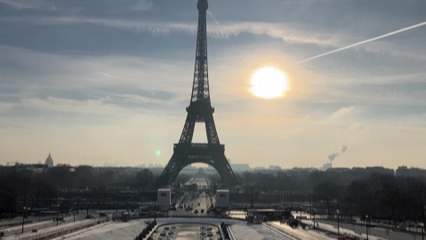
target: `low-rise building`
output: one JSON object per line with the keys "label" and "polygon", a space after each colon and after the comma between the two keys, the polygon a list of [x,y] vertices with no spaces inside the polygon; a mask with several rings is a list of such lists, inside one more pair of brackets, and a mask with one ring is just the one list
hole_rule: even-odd
{"label": "low-rise building", "polygon": [[229,190],[227,189],[218,189],[216,193],[216,208],[227,209],[225,208],[230,208],[230,203]]}
{"label": "low-rise building", "polygon": [[157,203],[158,207],[162,209],[166,209],[170,207],[171,203],[171,189],[169,188],[160,188],[162,189],[158,189],[157,194]]}

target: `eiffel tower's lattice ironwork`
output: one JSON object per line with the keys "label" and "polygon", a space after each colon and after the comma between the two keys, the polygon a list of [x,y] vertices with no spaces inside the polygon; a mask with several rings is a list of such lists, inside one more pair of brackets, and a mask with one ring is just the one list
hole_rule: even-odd
{"label": "eiffel tower's lattice ironwork", "polygon": [[[218,172],[224,185],[232,186],[238,183],[237,179],[224,153],[225,149],[220,142],[215,125],[213,117],[214,108],[211,106],[208,76],[207,45],[206,16],[208,5],[207,0],[198,0],[197,6],[199,14],[197,36],[195,64],[194,76],[190,104],[187,108],[187,117],[179,142],[174,145],[174,153],[162,173],[158,182],[159,187],[172,184],[181,170],[190,164],[195,163],[205,163],[215,168]],[[192,142],[196,122],[204,122],[207,136],[207,143],[203,144]]]}

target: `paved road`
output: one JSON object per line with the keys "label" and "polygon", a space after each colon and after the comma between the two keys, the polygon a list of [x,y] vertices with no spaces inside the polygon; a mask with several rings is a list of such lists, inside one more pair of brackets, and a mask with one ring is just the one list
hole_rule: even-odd
{"label": "paved road", "polygon": [[176,211],[170,212],[170,215],[177,216],[186,216],[190,215],[205,216],[211,215],[209,210],[213,205],[215,199],[214,198],[213,194],[209,193],[210,180],[203,178],[191,178],[185,185],[191,185],[195,184],[197,186],[197,190],[190,192],[185,192],[183,196],[179,200],[175,207],[176,207]]}
{"label": "paved road", "polygon": [[191,201],[192,210],[193,208],[193,213],[203,215],[207,214],[207,212],[212,205],[212,199],[211,201],[212,196],[208,195],[206,192],[202,192],[200,195],[193,199],[192,203]]}

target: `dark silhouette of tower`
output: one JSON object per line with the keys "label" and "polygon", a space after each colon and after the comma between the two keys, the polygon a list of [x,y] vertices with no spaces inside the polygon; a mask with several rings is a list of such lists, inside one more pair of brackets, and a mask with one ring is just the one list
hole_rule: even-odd
{"label": "dark silhouette of tower", "polygon": [[[223,184],[229,186],[237,185],[238,181],[227,160],[224,153],[225,150],[224,145],[220,144],[213,117],[214,108],[211,105],[208,77],[207,48],[206,15],[208,7],[207,0],[198,0],[197,8],[199,13],[198,24],[194,76],[190,104],[186,109],[188,114],[186,120],[179,142],[174,145],[174,153],[162,173],[158,182],[159,186],[169,185],[174,182],[177,176],[182,169],[192,163],[205,163],[215,168],[220,175]],[[207,136],[207,143],[203,144],[197,143],[192,143],[193,135],[196,122],[204,122]]]}

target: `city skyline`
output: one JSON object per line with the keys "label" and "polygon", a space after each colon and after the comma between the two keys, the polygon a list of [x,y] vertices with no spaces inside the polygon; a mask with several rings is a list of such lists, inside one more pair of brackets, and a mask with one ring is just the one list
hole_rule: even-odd
{"label": "city skyline", "polygon": [[[228,2],[210,0],[208,26],[209,70],[212,102],[219,136],[232,163],[246,163],[253,167],[275,165],[285,168],[298,167],[320,167],[331,160],[336,167],[381,166],[393,168],[403,165],[426,168],[426,69],[426,30],[424,26],[301,64],[296,63],[326,52],[423,22],[426,2],[412,0],[408,4],[397,1],[342,1],[329,0],[319,3],[315,1],[253,1],[239,0]],[[49,0],[23,1],[0,0],[0,134],[0,164],[17,161],[27,163],[43,161],[49,151],[59,163],[77,164],[131,166],[154,163],[165,165],[172,153],[172,148],[181,132],[189,102],[192,81],[197,17],[193,1],[171,1],[129,0],[122,3],[95,1],[84,3],[72,1],[62,2]],[[282,70],[288,74],[289,88],[284,97],[268,100],[256,98],[250,93],[250,77],[257,69],[269,66]]]}

